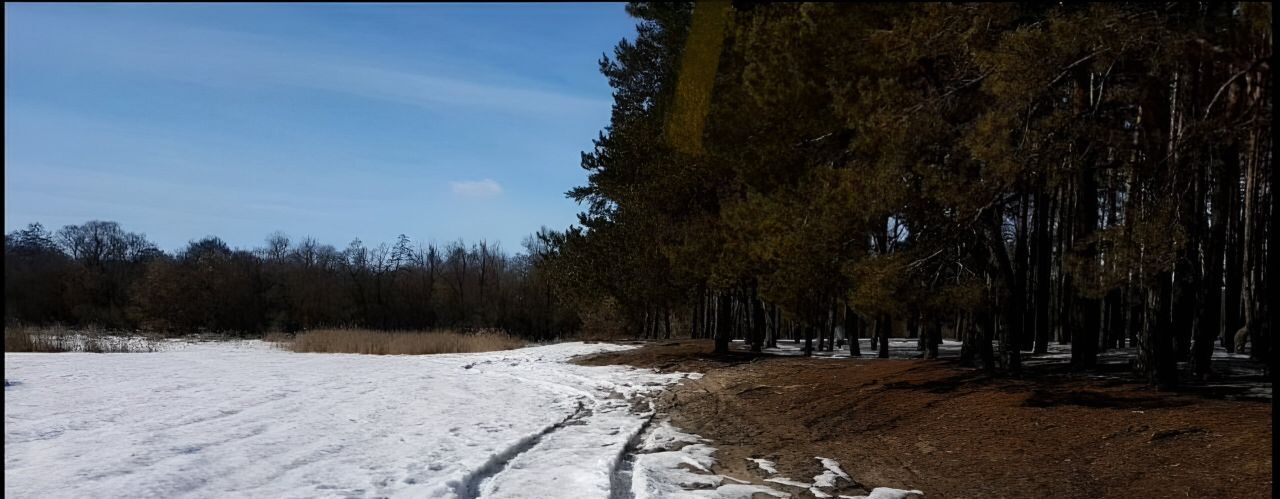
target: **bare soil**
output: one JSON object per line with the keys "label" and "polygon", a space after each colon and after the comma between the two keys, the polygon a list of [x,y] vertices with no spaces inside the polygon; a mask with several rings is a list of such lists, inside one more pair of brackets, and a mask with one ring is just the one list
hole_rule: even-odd
{"label": "bare soil", "polygon": [[[1272,498],[1272,405],[1267,401],[1227,400],[1209,394],[1160,392],[1131,380],[1046,371],[1015,380],[957,366],[953,362],[898,359],[825,359],[773,356],[738,352],[716,357],[708,340],[654,342],[633,350],[592,356],[579,361],[588,365],[622,364],[666,370],[702,372],[703,378],[677,386],[663,397],[660,407],[677,427],[707,437],[719,451],[717,472],[759,483],[766,476],[745,458],[764,458],[777,462],[779,475],[807,482],[824,470],[815,456],[834,458],[856,480],[838,493],[859,494],[878,486],[923,490],[929,498],[1141,498],[1178,497]],[[805,490],[769,483],[798,497],[813,497]]]}

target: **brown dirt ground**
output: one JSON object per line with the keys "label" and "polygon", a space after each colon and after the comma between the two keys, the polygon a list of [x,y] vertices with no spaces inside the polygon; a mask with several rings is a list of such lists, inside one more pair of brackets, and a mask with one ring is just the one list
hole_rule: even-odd
{"label": "brown dirt ground", "polygon": [[[589,357],[579,361],[588,365],[624,364],[670,371],[702,372],[704,376],[668,391],[659,404],[675,426],[713,440],[719,462],[717,472],[760,483],[764,477],[747,456],[775,460],[780,475],[807,482],[824,470],[814,456],[835,458],[857,483],[837,492],[850,495],[879,486],[922,490],[931,498],[1130,498],[1185,497],[1267,498],[1272,496],[1272,406],[1268,402],[1220,400],[1198,395],[1161,392],[1124,380],[1054,374],[1016,379],[995,377],[945,361],[857,359],[812,359],[755,355],[739,351],[723,357],[712,356],[708,340],[684,340],[649,344],[638,349]],[[810,495],[799,489],[770,484],[804,498]]]}

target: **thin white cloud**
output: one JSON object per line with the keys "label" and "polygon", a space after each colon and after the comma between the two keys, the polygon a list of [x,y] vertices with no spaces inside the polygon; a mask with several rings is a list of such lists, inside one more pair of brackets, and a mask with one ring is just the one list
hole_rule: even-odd
{"label": "thin white cloud", "polygon": [[487,178],[479,181],[453,181],[449,182],[452,192],[456,195],[460,197],[472,199],[486,199],[499,196],[502,192],[502,188],[497,182],[492,179]]}
{"label": "thin white cloud", "polygon": [[[217,29],[187,26],[180,29],[160,24],[142,24],[114,18],[106,19],[58,16],[50,20],[67,29],[76,28],[75,38],[60,37],[54,32],[24,31],[14,39],[17,53],[54,53],[63,61],[74,61],[81,68],[107,68],[152,77],[215,86],[257,89],[268,87],[306,88],[425,108],[452,106],[537,115],[579,115],[596,113],[609,108],[609,100],[506,81],[496,81],[459,68],[448,70],[403,69],[363,54],[339,53],[270,36]],[[23,14],[38,19],[46,16],[36,13]],[[443,77],[443,71],[460,77]],[[6,32],[6,46],[11,36]]]}

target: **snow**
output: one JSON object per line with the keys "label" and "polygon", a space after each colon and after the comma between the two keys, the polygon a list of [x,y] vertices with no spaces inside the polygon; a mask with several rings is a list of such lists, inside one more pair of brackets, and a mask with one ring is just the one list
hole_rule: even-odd
{"label": "snow", "polygon": [[814,458],[819,460],[827,470],[844,479],[852,481],[851,477],[845,472],[842,469],[837,461],[833,459],[818,456]]}
{"label": "snow", "polygon": [[[716,450],[700,437],[677,430],[668,423],[662,422],[651,429],[636,450],[631,478],[631,493],[637,499],[664,498],[734,498],[749,499],[758,494],[783,498],[791,495],[762,485],[754,485],[739,479],[722,475],[713,474],[711,470],[716,461],[712,455]],[[723,483],[727,480],[737,483]]]}
{"label": "snow", "polygon": [[863,496],[849,496],[841,495],[840,498],[845,499],[919,499],[924,497],[924,493],[918,490],[907,490],[882,487],[877,487],[871,491],[869,495]]}
{"label": "snow", "polygon": [[[494,353],[421,356],[380,356],[290,353],[258,341],[182,344],[152,354],[5,353],[5,497],[13,497],[437,497],[609,497],[617,469],[652,416],[643,400],[686,376],[616,366],[584,367],[564,362],[576,355],[629,348],[621,345],[567,343]],[[748,497],[769,488],[680,475],[672,470],[709,469],[714,450],[699,438],[658,424],[646,437],[659,452],[641,455],[636,464],[650,482],[720,486],[688,493],[698,497]]]}
{"label": "snow", "polygon": [[659,451],[678,450],[689,444],[705,443],[706,440],[698,436],[683,432],[665,422],[658,425],[646,434],[638,450],[645,451]]}
{"label": "snow", "polygon": [[768,482],[772,482],[788,486],[806,489],[813,495],[818,498],[829,498],[833,496],[821,490],[820,487],[830,487],[835,484],[825,485],[821,483],[810,483],[802,482],[783,477],[771,477],[764,480]]}
{"label": "snow", "polygon": [[[890,358],[920,358],[924,352],[917,350],[918,340],[913,338],[890,338]],[[794,356],[803,356],[804,340],[797,342],[791,339],[778,339],[776,348],[763,348],[762,352],[775,355]],[[817,358],[840,359],[850,359],[848,343],[832,351],[818,351],[816,337],[813,343],[814,348],[813,357]],[[954,356],[959,354],[961,342],[945,338],[939,348],[940,354],[944,356]],[[862,337],[860,344],[861,358],[876,358],[877,350],[871,348],[870,339]],[[743,340],[733,340],[733,348],[740,350],[745,350],[749,348]]]}
{"label": "snow", "polygon": [[754,462],[760,469],[770,475],[778,473],[775,462],[763,459],[753,458],[747,458],[747,460]]}
{"label": "snow", "polygon": [[[835,489],[839,487],[836,479],[844,479],[852,484],[853,480],[841,467],[837,460],[825,457],[818,456],[814,457],[824,466],[824,472],[814,477],[814,483],[808,483],[777,476],[766,478],[764,481],[808,490],[813,496],[820,499],[833,497],[833,494],[821,489]],[[838,495],[843,499],[919,499],[924,497],[923,492],[916,490],[906,490],[882,487],[873,489],[868,496],[856,496]],[[748,458],[759,466],[768,474],[777,475],[776,463],[762,459]]]}
{"label": "snow", "polygon": [[[800,488],[819,498],[831,497],[849,476],[833,458],[815,457],[825,469],[810,484],[778,476],[777,463],[761,458],[748,459],[770,476],[761,484],[715,473],[715,449],[707,439],[676,429],[654,412],[651,397],[672,384],[699,376],[614,366],[588,367],[567,363],[574,356],[634,347],[610,344],[565,343],[503,352],[422,356],[382,356],[290,353],[259,341],[186,343],[173,341],[153,353],[5,353],[5,497],[353,497],[536,498],[551,497],[718,498],[791,497],[767,483]],[[876,487],[866,499],[909,499],[920,492]]]}
{"label": "snow", "polygon": [[823,473],[814,477],[814,483],[815,487],[824,487],[831,488],[837,486],[836,479],[841,478],[847,481],[852,481],[849,475],[842,470],[838,462],[833,459],[821,457],[814,457],[822,463],[825,469]]}
{"label": "snow", "polygon": [[[1212,381],[1195,383],[1198,388],[1220,391],[1228,399],[1272,400],[1272,386],[1262,363],[1252,361],[1247,353],[1229,353],[1219,345],[1215,345],[1211,367],[1215,377]],[[1070,345],[1051,342],[1047,347],[1047,352],[1042,354],[1022,352],[1022,367],[1032,368],[1065,363],[1071,358]],[[917,338],[891,338],[889,342],[889,357],[897,359],[912,359],[923,358],[925,352],[917,350],[919,342]],[[1129,364],[1137,355],[1137,347],[1130,346],[1125,348],[1109,348],[1098,353],[1098,364],[1103,365],[1120,366]],[[778,339],[775,348],[763,348],[764,353],[782,356],[803,356],[804,340]],[[813,359],[850,359],[848,343],[832,351],[818,351],[815,337]],[[944,339],[939,346],[939,357],[959,357],[962,343],[951,339]],[[870,338],[861,338],[859,342],[862,359],[877,359],[877,350],[870,348]],[[1087,375],[1095,379],[1117,379],[1117,375],[1099,372]],[[733,349],[745,351],[750,347],[742,340],[733,340]]]}
{"label": "snow", "polygon": [[764,480],[767,481],[777,483],[784,485],[796,487],[801,488],[809,488],[814,485],[810,483],[796,481],[785,477],[772,477]]}
{"label": "snow", "polygon": [[704,444],[693,444],[676,451],[659,451],[637,455],[633,470],[632,491],[637,498],[650,497],[666,497],[683,489],[697,487],[703,488],[719,486],[724,480],[720,477],[710,473],[710,468],[715,462],[711,455],[715,450]]}

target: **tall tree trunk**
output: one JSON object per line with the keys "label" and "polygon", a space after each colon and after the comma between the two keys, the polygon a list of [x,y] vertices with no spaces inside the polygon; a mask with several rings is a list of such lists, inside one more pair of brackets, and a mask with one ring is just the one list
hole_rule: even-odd
{"label": "tall tree trunk", "polygon": [[1052,284],[1051,276],[1052,254],[1052,246],[1049,224],[1052,197],[1047,195],[1047,190],[1042,179],[1041,187],[1036,199],[1035,223],[1036,227],[1036,285],[1035,308],[1035,336],[1034,353],[1039,354],[1047,353],[1048,344],[1052,336],[1052,331],[1050,321],[1050,296]]}
{"label": "tall tree trunk", "polygon": [[983,369],[990,370],[995,368],[995,353],[992,345],[996,327],[995,323],[996,321],[995,314],[984,311],[977,314],[976,320],[979,332],[978,343],[978,353]]}
{"label": "tall tree trunk", "polygon": [[1023,323],[1021,315],[1024,307],[1024,287],[1019,284],[1002,235],[1001,224],[1002,215],[994,211],[988,217],[988,239],[989,251],[994,258],[996,269],[1009,295],[1004,301],[1002,312],[1004,325],[999,336],[1001,362],[1006,370],[1013,374],[1019,373],[1021,368],[1020,347],[1021,327]]}
{"label": "tall tree trunk", "polygon": [[976,367],[978,356],[978,345],[979,339],[975,333],[974,322],[969,316],[970,312],[959,313],[957,324],[957,333],[960,337],[962,342],[959,363],[962,367]]}
{"label": "tall tree trunk", "polygon": [[730,317],[732,304],[732,298],[729,292],[721,291],[718,295],[718,301],[716,309],[716,322],[714,348],[714,353],[719,354],[728,354],[733,325]]}
{"label": "tall tree trunk", "polygon": [[1077,308],[1080,322],[1072,333],[1071,352],[1071,364],[1078,369],[1093,369],[1097,363],[1098,336],[1101,324],[1099,300],[1087,288],[1093,284],[1093,276],[1096,272],[1096,243],[1091,240],[1097,227],[1098,213],[1096,168],[1091,161],[1085,160],[1082,165],[1078,183],[1075,239],[1079,247],[1076,252],[1079,259],[1084,262],[1085,275],[1073,277],[1072,300]]}
{"label": "tall tree trunk", "polygon": [[768,343],[768,348],[777,348],[777,342],[781,329],[781,316],[780,311],[776,304],[770,304],[772,320],[770,325],[771,327],[771,332],[769,336]]}
{"label": "tall tree trunk", "polygon": [[[1261,296],[1274,296],[1274,284],[1277,273],[1277,259],[1275,253],[1277,241],[1275,224],[1280,214],[1277,206],[1280,202],[1276,198],[1275,189],[1277,185],[1277,175],[1276,170],[1272,164],[1272,140],[1268,137],[1266,152],[1263,160],[1268,164],[1270,193],[1270,213],[1267,262],[1265,268],[1267,278],[1262,280]],[[1275,306],[1274,299],[1268,299],[1263,304],[1262,322],[1266,325],[1266,330],[1260,330],[1256,348],[1268,369],[1274,372],[1276,361],[1273,348],[1276,337],[1275,333],[1276,329]]]}
{"label": "tall tree trunk", "polygon": [[652,339],[654,335],[656,316],[653,312],[652,307],[646,307],[643,313],[642,332],[643,339]]}
{"label": "tall tree trunk", "polygon": [[1076,310],[1074,302],[1075,295],[1074,291],[1075,287],[1073,276],[1064,269],[1062,262],[1066,255],[1062,252],[1058,262],[1060,281],[1058,292],[1057,331],[1057,341],[1059,345],[1066,345],[1072,343],[1074,329],[1076,325],[1072,312]]}
{"label": "tall tree trunk", "polygon": [[752,337],[751,351],[757,353],[761,352],[764,345],[765,329],[765,311],[763,302],[756,295],[755,289],[753,286],[751,299],[752,313],[751,323]]}
{"label": "tall tree trunk", "polygon": [[664,339],[671,339],[672,332],[671,323],[671,312],[670,307],[664,307],[663,311],[664,329]]}
{"label": "tall tree trunk", "polygon": [[1126,332],[1130,346],[1139,347],[1139,340],[1142,335],[1146,317],[1147,307],[1145,291],[1144,287],[1132,283],[1126,291],[1127,295],[1127,317]]}
{"label": "tall tree trunk", "polygon": [[[878,341],[875,346],[878,348],[878,358],[889,358],[889,343],[888,339],[892,332],[892,325],[890,317],[886,313],[881,313],[877,316],[876,323],[876,337]],[[877,252],[881,255],[888,255],[888,249],[889,231],[888,227],[889,217],[886,216],[879,219],[878,237],[876,237]]]}
{"label": "tall tree trunk", "polygon": [[[1109,290],[1104,299],[1104,320],[1105,336],[1102,345],[1103,349],[1124,347],[1124,291],[1123,286],[1116,286]],[[1113,229],[1120,224],[1118,200],[1120,188],[1123,183],[1120,171],[1112,170],[1108,176],[1106,215],[1105,226]],[[1112,253],[1102,254],[1108,272],[1112,274],[1119,274],[1121,270]]]}
{"label": "tall tree trunk", "polygon": [[815,320],[816,325],[815,326],[814,336],[817,341],[816,346],[816,351],[824,351],[825,327],[825,321],[820,318]]}
{"label": "tall tree trunk", "polygon": [[834,300],[828,300],[828,319],[827,326],[830,336],[829,352],[834,352],[837,347],[837,328],[839,324],[839,313]]}
{"label": "tall tree trunk", "polygon": [[1075,325],[1072,319],[1074,288],[1072,275],[1066,271],[1065,261],[1073,240],[1072,235],[1074,224],[1074,216],[1076,204],[1074,182],[1069,182],[1062,190],[1062,202],[1058,208],[1057,229],[1058,234],[1057,251],[1058,257],[1055,262],[1059,279],[1057,298],[1056,324],[1057,342],[1061,345],[1070,344]]}
{"label": "tall tree trunk", "polygon": [[802,326],[804,333],[804,341],[803,354],[807,357],[813,355],[813,336],[816,328],[808,324],[803,324]]}
{"label": "tall tree trunk", "polygon": [[859,324],[860,320],[856,313],[846,304],[844,307],[844,327],[846,332],[846,336],[850,343],[850,357],[861,357],[859,340],[861,325]]}
{"label": "tall tree trunk", "polygon": [[[1256,131],[1250,138],[1248,160],[1246,164],[1243,219],[1242,247],[1243,251],[1242,268],[1243,285],[1242,292],[1242,306],[1244,314],[1244,332],[1252,343],[1250,350],[1250,357],[1259,360],[1256,331],[1259,325],[1256,319],[1258,300],[1257,291],[1259,251],[1256,235],[1259,216],[1257,202],[1259,187],[1258,183],[1259,177],[1258,139]],[[1238,350],[1243,343],[1239,337],[1236,341]]]}
{"label": "tall tree trunk", "polygon": [[925,359],[938,359],[939,347],[942,341],[942,324],[940,320],[932,319],[928,321],[927,331],[926,350]]}
{"label": "tall tree trunk", "polygon": [[1108,291],[1105,301],[1105,305],[1107,326],[1106,327],[1108,338],[1105,344],[1110,348],[1124,348],[1126,331],[1126,307],[1124,303],[1124,288],[1116,288]]}
{"label": "tall tree trunk", "polygon": [[661,328],[663,312],[663,308],[655,306],[651,310],[651,320],[652,324],[651,329],[651,336],[653,339],[657,339],[661,338]]}
{"label": "tall tree trunk", "polygon": [[742,337],[742,325],[741,302],[736,289],[730,295],[730,316],[729,320],[731,325],[731,340]]}
{"label": "tall tree trunk", "polygon": [[1139,350],[1139,369],[1146,373],[1150,382],[1164,389],[1175,387],[1177,382],[1176,360],[1174,356],[1171,330],[1172,278],[1171,272],[1166,271],[1157,275],[1155,284],[1148,294],[1148,308]]}
{"label": "tall tree trunk", "polygon": [[[1198,294],[1201,288],[1201,265],[1200,242],[1202,238],[1202,219],[1204,211],[1202,180],[1204,168],[1200,166],[1183,165],[1175,149],[1169,155],[1169,161],[1172,168],[1177,196],[1173,201],[1178,211],[1176,218],[1186,237],[1175,261],[1175,284],[1172,307],[1175,358],[1179,361],[1189,361],[1191,356],[1191,342],[1201,306]],[[1175,127],[1173,137],[1180,135]]]}
{"label": "tall tree trunk", "polygon": [[908,326],[916,331],[915,335],[917,340],[916,350],[921,352],[925,351],[927,347],[928,332],[925,330],[926,326],[921,314],[913,314],[914,319],[912,325]]}
{"label": "tall tree trunk", "polygon": [[1234,147],[1228,146],[1216,165],[1210,211],[1212,215],[1210,233],[1207,243],[1206,268],[1204,283],[1205,297],[1204,314],[1196,332],[1196,336],[1193,348],[1193,368],[1196,375],[1203,379],[1210,375],[1210,365],[1215,341],[1222,333],[1223,286],[1225,250],[1229,215],[1230,198],[1235,194],[1237,182],[1239,153]]}
{"label": "tall tree trunk", "polygon": [[879,338],[878,349],[878,358],[889,358],[889,338],[892,333],[892,321],[889,315],[881,313],[876,322],[877,334]]}
{"label": "tall tree trunk", "polygon": [[702,315],[701,310],[703,301],[701,297],[701,293],[699,293],[699,297],[694,301],[691,319],[691,338],[696,339],[700,338],[702,323]]}
{"label": "tall tree trunk", "polygon": [[1235,352],[1234,333],[1242,326],[1241,311],[1243,279],[1242,264],[1243,249],[1242,238],[1241,187],[1239,173],[1228,179],[1230,192],[1227,208],[1228,221],[1225,228],[1227,235],[1225,248],[1224,295],[1222,345],[1228,352]]}
{"label": "tall tree trunk", "polygon": [[1028,312],[1028,303],[1029,289],[1028,282],[1030,225],[1028,220],[1029,214],[1030,195],[1025,192],[1019,196],[1019,216],[1017,225],[1013,266],[1013,271],[1015,284],[1012,288],[1013,297],[1011,308],[1015,316],[1010,319],[1017,321],[1009,323],[1012,328],[1012,338],[1018,350],[1033,350],[1033,317]]}

